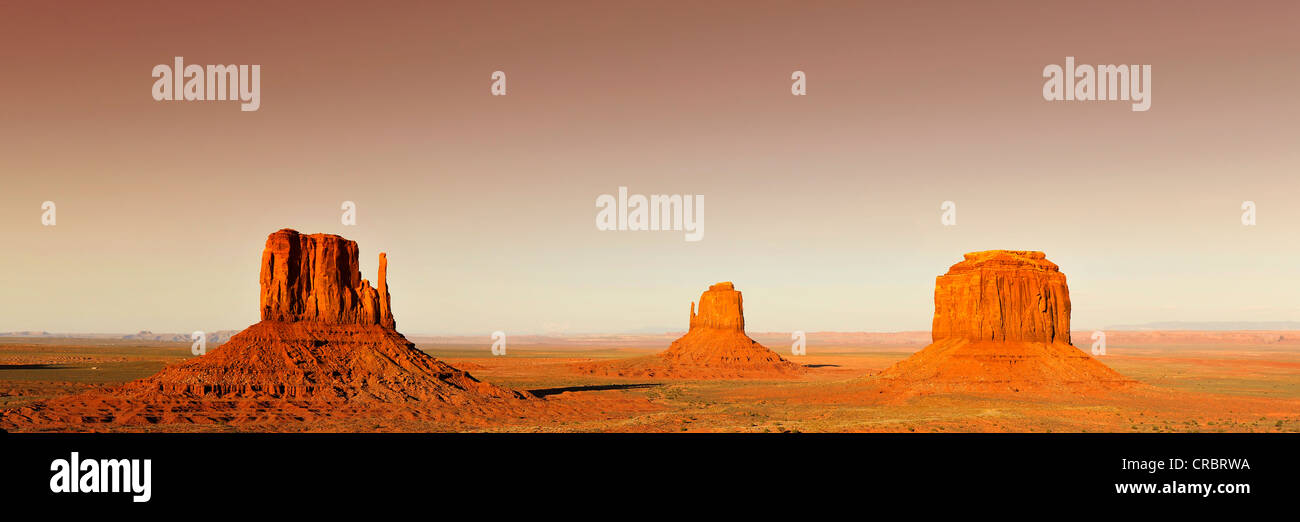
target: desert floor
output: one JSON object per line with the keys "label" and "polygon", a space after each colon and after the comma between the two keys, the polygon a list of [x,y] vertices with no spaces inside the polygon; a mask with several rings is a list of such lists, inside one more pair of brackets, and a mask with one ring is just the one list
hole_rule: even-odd
{"label": "desert floor", "polygon": [[[564,411],[582,411],[580,415],[525,416],[495,425],[391,423],[376,418],[316,427],[280,424],[229,426],[162,426],[125,428],[130,431],[364,431],[693,432],[1300,432],[1300,351],[1293,345],[1161,345],[1135,346],[1112,345],[1101,361],[1142,384],[1126,392],[1089,396],[948,395],[909,397],[888,397],[870,387],[871,375],[912,354],[915,347],[863,346],[810,347],[808,356],[791,357],[787,350],[778,350],[783,356],[810,368],[803,378],[784,380],[696,380],[628,379],[582,375],[572,370],[574,363],[649,355],[655,349],[547,346],[511,346],[508,356],[491,357],[486,346],[420,345],[422,349],[488,382],[531,392]],[[66,339],[0,338],[0,409],[17,408],[44,399],[138,379],[190,356],[188,343]]]}

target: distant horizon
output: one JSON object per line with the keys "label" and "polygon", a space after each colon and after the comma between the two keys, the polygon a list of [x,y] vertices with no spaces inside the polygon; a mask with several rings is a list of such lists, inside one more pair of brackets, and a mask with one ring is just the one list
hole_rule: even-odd
{"label": "distant horizon", "polygon": [[[1300,331],[1300,321],[1234,322],[1221,321],[1199,322],[1195,321],[1171,322],[1159,322],[1121,325],[1100,328],[1084,327],[1071,327],[1072,332],[1110,331],[1123,332],[1247,332]],[[684,327],[679,329],[590,332],[575,331],[557,332],[506,332],[509,336],[530,337],[587,337],[610,336],[649,336],[682,334],[688,329]],[[46,333],[52,336],[103,335],[123,336],[147,333],[154,335],[188,335],[192,332],[179,332],[154,330],[118,331],[57,331],[33,329],[0,330],[0,337],[13,337],[17,334]],[[816,330],[804,331],[809,334],[894,334],[929,333],[931,329],[909,329],[905,330]],[[491,333],[405,332],[399,325],[398,331],[409,337],[443,337],[488,338]],[[777,334],[787,334],[795,330],[758,330],[746,328],[747,332],[754,335]],[[224,332],[241,332],[245,327],[203,331],[207,333]]]}

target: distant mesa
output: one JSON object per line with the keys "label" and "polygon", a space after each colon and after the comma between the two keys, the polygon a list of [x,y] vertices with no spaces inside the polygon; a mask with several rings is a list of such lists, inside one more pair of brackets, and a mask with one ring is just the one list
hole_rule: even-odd
{"label": "distant mesa", "polygon": [[578,365],[578,370],[584,373],[638,377],[660,377],[694,379],[718,378],[789,377],[800,375],[805,371],[804,367],[786,360],[746,335],[744,325],[742,295],[730,281],[712,285],[700,296],[698,310],[695,303],[691,303],[688,332],[672,343],[668,349],[654,356],[601,363],[589,363]]}
{"label": "distant mesa", "polygon": [[13,331],[0,333],[0,337],[50,337],[55,335],[47,331],[34,331],[29,330],[25,331]]}
{"label": "distant mesa", "polygon": [[[143,341],[172,342],[180,342],[189,343],[193,340],[192,333],[188,334],[180,333],[157,333],[147,330],[142,330],[134,334],[120,335],[120,340]],[[234,335],[239,332],[235,330],[204,331],[206,346],[210,348],[218,346],[225,343]]]}
{"label": "distant mesa", "polygon": [[1103,329],[1107,331],[1193,331],[1198,332],[1217,331],[1231,331],[1235,332],[1248,331],[1291,331],[1300,330],[1300,321],[1202,321],[1198,322],[1188,321],[1168,321],[1137,324],[1109,325]]}
{"label": "distant mesa", "polygon": [[510,414],[513,405],[533,396],[488,384],[421,351],[395,330],[387,284],[386,256],[380,253],[377,289],[359,276],[357,243],[332,234],[303,235],[286,228],[269,235],[262,257],[260,303],[263,320],[239,333],[217,349],[168,367],[153,376],[102,391],[64,397],[6,413],[0,426],[54,428],[87,424],[239,424],[332,419],[368,412],[399,419],[441,419],[451,417],[479,417],[493,413]]}
{"label": "distant mesa", "polygon": [[[188,343],[192,341],[193,332],[187,333],[157,333],[147,330],[141,330],[133,334],[107,333],[53,333],[46,331],[30,331],[0,332],[0,338],[7,337],[31,337],[73,339],[117,340],[128,341],[149,341],[175,343],[180,342]],[[205,340],[208,347],[214,347],[224,343],[238,330],[205,330]]]}
{"label": "distant mesa", "polygon": [[965,254],[965,259],[936,278],[932,344],[880,373],[878,382],[905,394],[963,392],[1059,392],[1080,393],[1124,387],[1134,383],[1069,343],[1071,302],[1065,276],[1042,252],[995,250]]}

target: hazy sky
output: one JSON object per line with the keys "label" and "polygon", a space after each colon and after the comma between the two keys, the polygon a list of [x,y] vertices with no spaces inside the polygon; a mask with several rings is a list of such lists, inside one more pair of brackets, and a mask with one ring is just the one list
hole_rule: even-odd
{"label": "hazy sky", "polygon": [[[931,323],[934,279],[969,251],[999,248],[1042,250],[1068,274],[1076,328],[1156,321],[1259,321],[1300,319],[1300,179],[1300,4],[1293,2],[735,2],[410,2],[219,2],[15,2],[0,5],[0,139],[0,330],[180,332],[244,327],[258,320],[258,264],[266,235],[282,227],[341,234],[360,243],[363,277],[374,279],[379,251],[387,251],[395,320],[405,333],[598,332],[686,329],[688,304],[713,282],[731,280],[744,293],[749,330],[925,330]],[[241,113],[236,102],[158,102],[151,97],[152,68],[178,56],[193,64],[260,64],[261,110]],[[704,241],[685,242],[681,232],[602,232],[595,229],[595,199],[624,186],[639,194],[704,194]],[[1150,64],[1153,90],[1150,111],[1133,113],[1126,102],[1046,102],[1042,68],[1068,56],[1083,64]],[[358,226],[342,227],[340,203],[357,202]],[[791,72],[806,71],[808,96],[791,96]],[[957,226],[940,225],[940,203],[957,202]],[[1243,200],[1258,203],[1257,226],[1241,226]],[[507,96],[489,94],[494,70],[507,72]],[[41,226],[41,202],[57,203],[57,226]]]}

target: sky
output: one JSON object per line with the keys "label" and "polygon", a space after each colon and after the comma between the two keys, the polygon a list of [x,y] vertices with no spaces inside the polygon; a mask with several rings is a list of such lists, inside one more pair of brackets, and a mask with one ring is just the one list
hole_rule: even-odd
{"label": "sky", "polygon": [[[0,287],[0,331],[113,332],[239,329],[257,321],[259,255],[267,235],[281,228],[339,234],[360,243],[362,277],[374,280],[379,251],[389,253],[389,284],[399,331],[420,334],[661,332],[686,329],[688,306],[712,283],[731,280],[744,295],[750,331],[927,331],[933,312],[933,281],[966,252],[1001,248],[1044,251],[1068,277],[1076,329],[1161,321],[1284,321],[1300,319],[1300,207],[1300,4],[1292,2],[513,2],[225,2],[211,6],[181,2],[44,2],[17,0],[0,5]],[[1081,64],[1143,64],[1152,66],[1151,108],[1137,113],[1125,102],[1044,101],[1042,69],[1069,57]],[[189,64],[260,64],[261,107],[249,113],[230,101],[155,101],[151,70],[180,56]],[[705,195],[704,238],[690,243],[680,231],[599,231],[595,200],[624,186],[632,193]],[[341,202],[356,202],[356,226],[341,224]],[[492,96],[493,71],[507,73],[507,95]],[[790,94],[794,70],[807,76],[806,96]],[[1256,202],[1256,225],[1242,225],[1242,201]],[[41,224],[44,201],[57,203],[57,224]],[[944,201],[956,203],[956,225],[940,223]]]}

